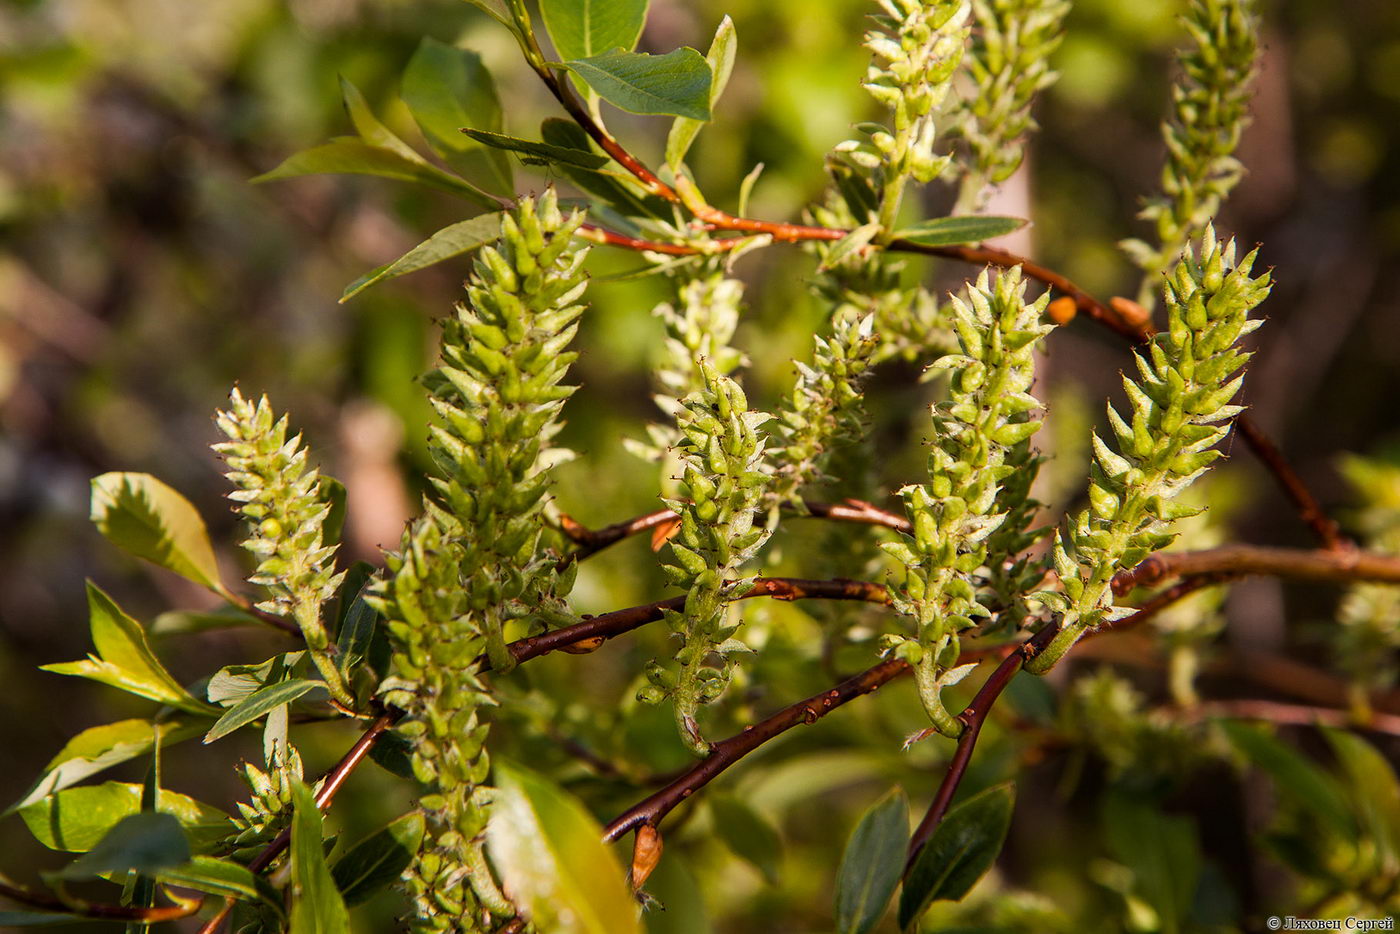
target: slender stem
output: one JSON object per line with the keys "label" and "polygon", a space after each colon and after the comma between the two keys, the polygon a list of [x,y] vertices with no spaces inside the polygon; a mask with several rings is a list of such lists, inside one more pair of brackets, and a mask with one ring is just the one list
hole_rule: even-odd
{"label": "slender stem", "polygon": [[1208,702],[1178,713],[1180,718],[1195,722],[1209,718],[1253,719],[1284,725],[1305,726],[1323,726],[1335,728],[1356,728],[1389,735],[1400,735],[1400,715],[1373,712],[1367,719],[1359,720],[1347,710],[1258,699],[1240,699]]}
{"label": "slender stem", "polygon": [[129,906],[85,902],[77,900],[64,901],[46,893],[38,892],[0,880],[0,895],[18,903],[43,910],[93,919],[136,922],[150,924],[174,920],[192,915],[203,905],[203,895],[182,904],[162,907]]}
{"label": "slender stem", "polygon": [[1339,583],[1366,582],[1400,584],[1400,557],[1356,550],[1305,550],[1237,544],[1199,551],[1153,554],[1133,569],[1116,574],[1113,584],[1114,592],[1122,596],[1137,586],[1149,586],[1170,578],[1222,573],[1234,576],[1264,575],[1294,579]]}

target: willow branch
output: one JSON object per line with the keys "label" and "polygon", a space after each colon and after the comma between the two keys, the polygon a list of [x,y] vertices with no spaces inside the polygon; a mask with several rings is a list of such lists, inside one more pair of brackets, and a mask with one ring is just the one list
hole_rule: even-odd
{"label": "willow branch", "polygon": [[64,901],[46,893],[36,892],[25,887],[0,880],[0,895],[22,905],[81,918],[116,921],[126,921],[151,924],[187,917],[198,911],[204,901],[202,896],[173,906],[157,907],[132,906],[91,903],[75,900]]}
{"label": "willow branch", "polygon": [[[576,559],[585,558],[633,535],[667,525],[679,519],[671,509],[662,509],[596,529],[589,529],[567,515],[560,515],[560,530],[579,547],[571,554]],[[814,517],[881,526],[904,532],[910,531],[910,525],[905,517],[879,508],[868,502],[856,499],[849,499],[837,504],[812,501],[803,501],[805,514]],[[800,518],[804,513],[794,511]]]}
{"label": "willow branch", "polygon": [[1114,592],[1122,596],[1138,586],[1150,586],[1167,579],[1210,574],[1225,574],[1236,577],[1256,575],[1344,584],[1359,582],[1400,584],[1400,557],[1356,550],[1305,550],[1236,544],[1198,551],[1153,554],[1133,569],[1116,574],[1113,583]]}
{"label": "willow branch", "polygon": [[1358,719],[1349,711],[1332,708],[1256,699],[1235,700],[1207,702],[1185,711],[1177,711],[1177,717],[1194,723],[1209,718],[1246,719],[1260,720],[1281,725],[1359,729],[1394,736],[1400,735],[1400,715],[1373,712],[1367,719]]}

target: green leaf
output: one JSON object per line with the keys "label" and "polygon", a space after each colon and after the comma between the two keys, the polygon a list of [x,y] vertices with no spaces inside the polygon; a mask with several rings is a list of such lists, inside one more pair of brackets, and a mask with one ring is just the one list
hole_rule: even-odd
{"label": "green leaf", "polygon": [[1280,793],[1304,810],[1312,814],[1346,839],[1354,839],[1357,828],[1344,791],[1335,779],[1292,748],[1260,728],[1233,721],[1220,721],[1219,725],[1234,746],[1254,764],[1269,774],[1276,784]]}
{"label": "green leaf", "polygon": [[712,795],[709,802],[714,818],[715,830],[731,851],[760,870],[771,885],[777,883],[782,853],[781,837],[771,823],[744,801],[729,795]]}
{"label": "green leaf", "polygon": [[222,590],[217,564],[204,522],[192,504],[179,493],[154,477],[143,473],[110,472],[94,478],[91,483],[91,520],[108,540],[129,553],[152,562],[215,591]]}
{"label": "green leaf", "polygon": [[[736,33],[731,19],[727,14],[720,23],[706,57],[711,74],[711,85],[708,100],[712,112],[728,82],[736,56]],[[666,160],[673,170],[678,170],[685,156],[705,122],[686,117],[678,117],[673,123],[668,135],[665,153]]]}
{"label": "green leaf", "polygon": [[194,713],[209,714],[214,710],[190,695],[166,670],[151,650],[144,630],[138,622],[125,614],[104,592],[89,581],[90,632],[98,654],[85,660],[41,666],[41,670],[87,678]]}
{"label": "green leaf", "polygon": [[961,215],[930,219],[894,233],[893,238],[897,240],[905,240],[925,246],[945,246],[971,244],[1010,233],[1026,225],[1027,220],[1013,217],[974,215]]}
{"label": "green leaf", "polygon": [[203,725],[170,720],[156,724],[140,719],[130,719],[87,729],[74,736],[47,764],[39,778],[21,798],[4,811],[8,814],[113,766],[151,752],[155,736],[159,735],[163,747],[202,733]]}
{"label": "green leaf", "polygon": [[191,634],[222,629],[268,626],[265,622],[236,607],[223,607],[210,611],[175,610],[160,613],[147,628],[150,635],[160,637],[172,635]]}
{"label": "green leaf", "polygon": [[290,156],[275,168],[252,179],[255,184],[316,174],[354,174],[375,176],[424,185],[456,195],[484,208],[499,207],[495,199],[467,181],[437,168],[421,158],[409,159],[395,150],[369,144],[353,137],[340,137]]}
{"label": "green leaf", "polygon": [[570,165],[592,170],[598,169],[609,162],[608,158],[590,151],[553,146],[546,143],[521,139],[501,134],[464,127],[461,132],[470,137],[496,149],[522,153],[555,163]]}
{"label": "green leaf", "polygon": [[341,625],[337,641],[337,662],[342,673],[348,674],[355,666],[368,657],[377,630],[379,615],[364,597],[371,585],[366,583],[352,603]]}
{"label": "green leaf", "polygon": [[185,864],[163,870],[157,874],[157,881],[166,885],[175,886],[245,901],[257,901],[281,914],[283,910],[279,894],[266,879],[251,872],[245,866],[208,856],[196,856]]}
{"label": "green leaf", "polygon": [[203,744],[211,743],[264,716],[276,709],[290,703],[316,688],[325,686],[319,681],[301,679],[292,679],[262,688],[242,700],[223,714],[204,737]]}
{"label": "green leaf", "polygon": [[992,865],[1001,849],[1010,823],[1014,800],[1014,789],[1012,783],[1003,783],[972,796],[949,810],[928,841],[917,855],[906,877],[899,905],[899,926],[906,929],[921,916],[933,900],[960,900]]}
{"label": "green leaf", "polygon": [[322,543],[327,546],[339,544],[345,521],[347,500],[347,490],[342,482],[334,478],[322,475],[320,479],[317,498],[323,503],[329,505],[330,509],[322,524]]}
{"label": "green leaf", "polygon": [[58,877],[67,880],[90,879],[106,873],[121,873],[132,871],[145,875],[153,875],[162,870],[185,863],[191,858],[190,846],[178,819],[167,813],[147,812],[127,816],[114,825],[92,849],[60,871]]}
{"label": "green leaf", "polygon": [[482,179],[488,188],[507,195],[513,194],[512,168],[503,153],[483,149],[479,143],[464,138],[459,131],[463,126],[499,133],[503,129],[501,105],[490,73],[476,53],[445,44],[429,37],[423,39],[408,64],[402,78],[402,97],[429,144],[454,170],[471,179]]}
{"label": "green leaf", "polygon": [[1173,934],[1181,930],[1189,914],[1201,869],[1201,859],[1193,822],[1189,818],[1166,815],[1156,807],[1130,798],[1122,794],[1113,794],[1106,799],[1104,811],[1104,826],[1109,846],[1117,860],[1132,870],[1135,882],[1134,891],[1156,911],[1163,934]]}
{"label": "green leaf", "polygon": [[371,271],[348,285],[339,300],[343,303],[368,288],[382,281],[404,275],[474,250],[500,236],[502,212],[496,212],[478,216],[449,226],[440,230],[395,261]]}
{"label": "green leaf", "polygon": [[630,113],[680,116],[705,121],[710,119],[709,93],[712,79],[709,67],[704,58],[694,49],[685,47],[657,56],[614,49],[602,54],[565,62],[566,66],[609,102]]}
{"label": "green leaf", "polygon": [[598,55],[616,48],[630,51],[635,48],[645,23],[649,0],[541,0],[540,9],[550,38],[560,58],[564,60],[580,59]]}
{"label": "green leaf", "polygon": [[835,267],[867,246],[880,231],[880,225],[876,223],[870,223],[853,229],[837,242],[819,268],[819,271],[825,271]]}
{"label": "green leaf", "polygon": [[285,672],[294,668],[305,656],[304,650],[277,655],[257,665],[232,665],[223,667],[210,678],[206,687],[206,695],[211,702],[225,706],[231,706],[241,701],[270,684],[281,681]]}
{"label": "green leaf", "polygon": [[835,900],[836,928],[838,934],[865,934],[878,924],[899,881],[907,855],[909,835],[908,799],[901,788],[896,787],[867,811],[853,832],[843,855],[837,877]]}
{"label": "green leaf", "polygon": [[357,87],[342,76],[340,82],[344,107],[361,139],[368,145],[389,150],[410,163],[427,163],[417,152],[378,119]]}
{"label": "green leaf", "polygon": [[[670,213],[669,206],[654,196],[645,196],[635,191],[631,186],[608,172],[591,171],[565,164],[560,168],[579,188],[611,203],[624,213],[633,216],[667,217]],[[541,136],[546,143],[558,147],[592,152],[588,133],[572,121],[559,118],[546,118],[541,124]]]}
{"label": "green leaf", "polygon": [[506,892],[538,929],[558,934],[639,934],[641,929],[636,906],[614,853],[601,842],[601,827],[576,799],[540,776],[497,759],[495,763],[496,797],[487,831],[488,847]]}
{"label": "green leaf", "polygon": [[1393,873],[1400,868],[1400,784],[1392,767],[1380,751],[1361,737],[1338,730],[1328,729],[1323,731],[1342,767],[1342,772],[1349,781],[1352,801],[1359,811],[1364,828],[1363,837],[1374,841],[1381,861],[1386,865],[1386,871]]}
{"label": "green leaf", "polygon": [[[91,849],[122,819],[141,812],[142,785],[133,783],[108,782],[100,785],[75,787],[59,791],[19,810],[19,814],[37,840],[47,848],[72,852],[85,852]],[[218,846],[233,828],[228,816],[217,809],[175,792],[159,790],[156,811],[175,816],[184,828],[194,853],[207,852]]]}
{"label": "green leaf", "polygon": [[414,811],[400,817],[357,844],[336,860],[331,867],[332,877],[347,906],[354,906],[366,900],[381,888],[397,880],[402,872],[413,860],[418,852],[425,830],[425,821],[422,812]]}
{"label": "green leaf", "polygon": [[391,731],[382,735],[379,742],[370,749],[369,758],[386,771],[401,778],[414,779],[414,774],[412,762],[413,746],[410,740],[396,732]]}
{"label": "green leaf", "polygon": [[320,811],[309,788],[304,783],[295,782],[293,788],[293,814],[291,832],[290,934],[351,934],[348,912],[326,864]]}

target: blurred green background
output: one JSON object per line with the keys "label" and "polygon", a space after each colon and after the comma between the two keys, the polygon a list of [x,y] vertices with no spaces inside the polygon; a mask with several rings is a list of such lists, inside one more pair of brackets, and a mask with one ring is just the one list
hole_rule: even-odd
{"label": "blurred green background", "polygon": [[[468,204],[380,180],[325,176],[252,187],[247,181],[293,152],[348,130],[336,76],[351,78],[401,136],[419,139],[396,94],[399,73],[423,35],[478,50],[493,70],[510,130],[526,136],[553,110],[504,31],[459,0],[0,0],[0,681],[0,801],[14,800],[66,738],[86,726],[150,712],[127,696],[34,670],[88,652],[83,580],[92,577],[138,618],[207,603],[207,595],[115,552],[87,524],[88,479],[106,470],[151,471],[199,505],[230,569],[246,566],[215,457],[212,415],[234,383],[290,412],[325,471],[350,486],[349,557],[374,559],[376,544],[393,545],[416,497],[427,411],[413,379],[433,360],[434,323],[458,297],[466,263],[447,263],[336,304],[344,284],[468,213]],[[1331,507],[1348,503],[1334,459],[1400,442],[1400,289],[1400,5],[1390,0],[1264,3],[1264,55],[1253,119],[1239,152],[1248,170],[1220,225],[1261,252],[1277,278],[1246,392],[1255,415]],[[689,807],[670,832],[656,893],[670,905],[657,931],[819,931],[830,925],[829,885],[843,841],[861,810],[898,780],[920,806],[932,793],[946,750],[927,742],[901,755],[900,739],[922,724],[906,684],[787,738],[712,789],[749,802],[785,840],[771,883],[714,837],[707,807]],[[1134,293],[1137,277],[1113,244],[1143,231],[1133,213],[1156,183],[1178,8],[1169,0],[1079,0],[1055,63],[1063,77],[1037,106],[1042,130],[1003,211],[1033,218],[1026,252],[1101,296]],[[823,189],[822,156],[871,110],[858,83],[868,57],[857,43],[872,5],[859,0],[653,0],[643,50],[705,45],[724,12],[736,20],[740,58],[727,94],[689,159],[710,199],[730,209],[741,177],[762,161],[751,213],[792,218]],[[592,771],[567,749],[566,736],[644,776],[682,764],[666,712],[631,714],[635,681],[646,658],[667,651],[660,633],[640,633],[589,657],[545,658],[502,686],[519,700],[493,736],[513,756],[561,776],[605,818],[641,794]],[[583,455],[562,471],[557,502],[584,523],[598,526],[657,507],[658,471],[620,450],[655,417],[648,371],[660,348],[659,281],[597,283],[581,334],[566,442]],[[1054,756],[1027,772],[1020,811],[1004,867],[1007,884],[1055,894],[1066,915],[1118,929],[1119,897],[1080,870],[1097,851],[1094,766],[1076,782]],[[803,252],[781,246],[741,260],[736,273],[751,284],[737,342],[753,361],[744,379],[755,407],[772,407],[824,312],[806,292],[814,264]],[[822,610],[753,605],[745,615],[773,649],[751,664],[714,732],[797,699],[870,660],[870,648],[822,659]],[[1081,321],[1053,336],[1041,392],[1061,414],[1051,471],[1057,493],[1078,496],[1084,439],[1069,429],[1092,420],[1129,358],[1118,343]],[[1207,775],[1182,792],[1181,808],[1228,823],[1205,833],[1205,848],[1246,910],[1266,910],[1287,887],[1248,845],[1237,787]],[[1230,643],[1318,656],[1319,647],[1284,635],[1333,614],[1332,595],[1260,582],[1237,587],[1225,606]],[[1235,539],[1304,546],[1308,538],[1266,476],[1241,452],[1212,486]],[[912,366],[892,366],[875,379],[871,400],[887,490],[921,469],[917,449],[884,450],[922,433],[928,392]],[[577,609],[595,613],[664,595],[646,542],[632,541],[590,562],[576,592]],[[225,807],[241,793],[232,765],[257,745],[232,741],[169,753],[166,784]],[[160,650],[175,672],[188,678],[283,649],[272,636],[171,636]],[[351,838],[391,816],[409,792],[369,771],[353,780],[335,812]],[[54,862],[12,818],[0,825],[3,870],[24,879]],[[609,125],[644,157],[657,162],[667,121],[615,115]],[[809,574],[815,527],[797,524],[764,566]],[[308,769],[321,770],[351,741],[348,726],[307,727]],[[968,788],[1000,779],[1018,764],[996,734],[979,752]],[[591,267],[599,276],[632,268],[636,258],[595,249]],[[951,288],[971,269],[914,268]],[[363,930],[387,930],[395,906],[387,903]],[[549,179],[517,171],[520,190],[539,190]],[[945,211],[948,193],[931,189],[923,210]],[[137,764],[114,774],[139,781]]]}

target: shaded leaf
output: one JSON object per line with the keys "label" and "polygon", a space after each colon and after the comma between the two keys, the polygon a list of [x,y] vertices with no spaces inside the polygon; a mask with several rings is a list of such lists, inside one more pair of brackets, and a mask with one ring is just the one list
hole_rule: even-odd
{"label": "shaded leaf", "polygon": [[657,56],[614,49],[605,53],[564,63],[606,100],[623,110],[634,113],[681,116],[704,121],[710,120],[709,94],[712,75],[707,62],[696,50],[685,47]]}
{"label": "shaded leaf", "polygon": [[318,499],[322,502],[328,504],[330,508],[322,524],[322,545],[335,545],[340,543],[346,514],[347,498],[347,490],[342,482],[334,478],[322,475],[318,489]]}
{"label": "shaded leaf", "polygon": [[390,731],[383,734],[378,742],[370,749],[369,758],[389,773],[403,778],[414,779],[414,773],[412,764],[413,746],[411,741],[397,732]]}
{"label": "shaded leaf", "polygon": [[342,76],[340,82],[344,106],[357,133],[366,144],[388,150],[413,164],[427,163],[421,155],[386,126],[376,117],[358,88]]}
{"label": "shaded leaf", "polygon": [[1400,866],[1400,783],[1392,766],[1377,748],[1359,736],[1338,730],[1327,729],[1324,734],[1341,765],[1343,775],[1349,780],[1352,800],[1357,807],[1364,827],[1363,837],[1374,841],[1381,861],[1385,863],[1387,872],[1394,873]]}
{"label": "shaded leaf", "polygon": [[252,179],[254,184],[316,174],[351,174],[368,175],[421,184],[459,196],[484,208],[498,207],[496,200],[465,180],[439,169],[422,159],[410,160],[394,150],[368,144],[357,138],[341,137],[290,156],[275,168]]}
{"label": "shaded leaf", "polygon": [[105,537],[124,551],[157,564],[212,590],[221,590],[218,568],[205,524],[195,508],[185,497],[153,476],[142,473],[109,472],[91,480],[90,519]]}
{"label": "shaded leaf", "polygon": [[908,799],[901,788],[896,787],[865,813],[852,834],[844,852],[837,875],[835,901],[836,929],[840,934],[865,934],[878,924],[899,881],[907,855],[909,835]]}
{"label": "shaded leaf", "polygon": [[425,831],[425,821],[422,812],[414,811],[400,817],[352,847],[331,866],[332,877],[347,906],[353,906],[366,900],[381,888],[395,881],[416,856]]}
{"label": "shaded leaf", "polygon": [[1156,911],[1162,931],[1168,934],[1180,931],[1189,914],[1201,869],[1201,859],[1193,822],[1187,818],[1164,814],[1157,807],[1134,800],[1122,794],[1113,794],[1107,799],[1104,810],[1104,829],[1110,848],[1117,860],[1132,870],[1135,882],[1134,891]]}
{"label": "shaded leaf", "polygon": [[899,926],[906,929],[921,916],[933,900],[960,900],[993,864],[1003,845],[1010,822],[1014,801],[1014,789],[1012,783],[1004,783],[985,790],[952,807],[916,857],[905,879],[899,905]]}
{"label": "shaded leaf", "polygon": [[130,719],[87,729],[74,736],[47,764],[39,778],[24,795],[3,813],[8,814],[113,766],[150,752],[158,734],[164,747],[197,735],[205,729],[202,725],[170,720],[156,724],[140,719]]}
{"label": "shaded leaf", "polygon": [[1336,832],[1349,839],[1356,834],[1356,825],[1344,791],[1336,780],[1291,747],[1259,728],[1235,721],[1220,721],[1219,725],[1234,746],[1255,765],[1268,773],[1284,796],[1304,810],[1312,814]]}
{"label": "shaded leaf", "polygon": [[[711,84],[708,98],[711,112],[727,85],[734,63],[737,49],[736,34],[731,18],[726,14],[717,29],[706,58],[711,74]],[[668,134],[665,155],[666,160],[673,170],[678,169],[704,122],[686,117],[677,117]]]}
{"label": "shaded leaf", "polygon": [[494,764],[497,792],[487,832],[489,851],[507,894],[538,929],[563,934],[637,934],[640,930],[637,909],[615,854],[601,842],[601,828],[577,800],[540,776],[498,760]]}
{"label": "shaded leaf", "polygon": [[[626,215],[661,217],[670,215],[666,203],[657,198],[640,194],[627,183],[609,173],[591,171],[563,163],[560,168],[569,179],[582,190],[614,205]],[[546,143],[558,147],[592,152],[588,133],[572,121],[559,118],[547,118],[541,124],[541,136]]]}
{"label": "shaded leaf", "polygon": [[178,819],[168,813],[144,812],[128,816],[118,821],[92,849],[60,871],[57,877],[68,880],[95,878],[101,874],[133,871],[145,875],[153,875],[162,870],[185,863],[191,858],[190,846]]}
{"label": "shaded leaf", "polygon": [[282,904],[278,893],[265,878],[254,874],[244,866],[209,856],[196,856],[184,864],[163,870],[157,874],[157,881],[164,884],[247,901],[257,901],[281,914]]}
{"label": "shaded leaf", "polygon": [[499,237],[502,212],[493,212],[456,223],[440,230],[395,261],[371,271],[348,285],[339,300],[343,303],[368,288],[382,281],[404,275],[474,250]]}
{"label": "shaded leaf", "polygon": [[630,51],[635,47],[645,24],[648,0],[541,0],[540,9],[550,38],[560,58],[566,61],[596,56],[618,47]]}
{"label": "shaded leaf", "polygon": [[316,688],[325,686],[320,682],[303,679],[291,679],[264,687],[243,699],[225,712],[203,738],[203,743],[208,744],[240,728],[261,718],[276,709],[290,703]]}
{"label": "shaded leaf", "polygon": [[732,852],[761,871],[770,884],[776,884],[782,855],[781,838],[773,825],[744,801],[728,795],[713,795],[709,802],[714,818],[716,832]]}
{"label": "shaded leaf", "polygon": [[[119,821],[141,811],[142,786],[134,783],[107,782],[103,784],[64,789],[19,810],[19,814],[37,840],[47,848],[72,852],[86,852],[96,845]],[[234,827],[228,816],[217,809],[180,794],[163,789],[159,791],[156,811],[176,817],[184,828],[194,853],[206,852],[216,847]]]}
{"label": "shaded leaf", "polygon": [[576,166],[591,170],[599,168],[608,163],[609,158],[590,151],[554,146],[547,143],[532,141],[470,128],[463,128],[462,133],[487,145],[497,149],[532,155],[551,162]]}
{"label": "shaded leaf", "polygon": [[925,246],[946,246],[971,244],[1013,232],[1026,225],[1027,220],[1013,217],[974,215],[962,215],[929,219],[894,233],[894,239],[905,240]]}
{"label": "shaded leaf", "polygon": [[40,668],[53,673],[83,677],[113,686],[125,691],[195,713],[210,714],[212,709],[189,694],[166,670],[151,650],[144,630],[138,622],[125,614],[104,592],[89,581],[88,588],[91,634],[97,654],[80,661],[45,665]]}
{"label": "shaded leaf", "polygon": [[159,636],[191,634],[220,629],[266,626],[265,622],[235,607],[223,607],[210,611],[175,610],[161,613],[153,620],[148,629],[150,635]]}
{"label": "shaded leaf", "polygon": [[350,934],[348,912],[326,864],[322,828],[322,818],[311,791],[304,783],[296,782],[293,787],[293,812],[291,832],[290,934]]}
{"label": "shaded leaf", "polygon": [[450,46],[428,36],[423,39],[405,69],[401,89],[402,97],[429,144],[453,169],[471,179],[481,179],[488,188],[507,195],[513,193],[512,168],[503,153],[483,149],[479,143],[462,137],[459,129],[467,127],[499,133],[503,128],[501,107],[491,74],[475,52]]}

